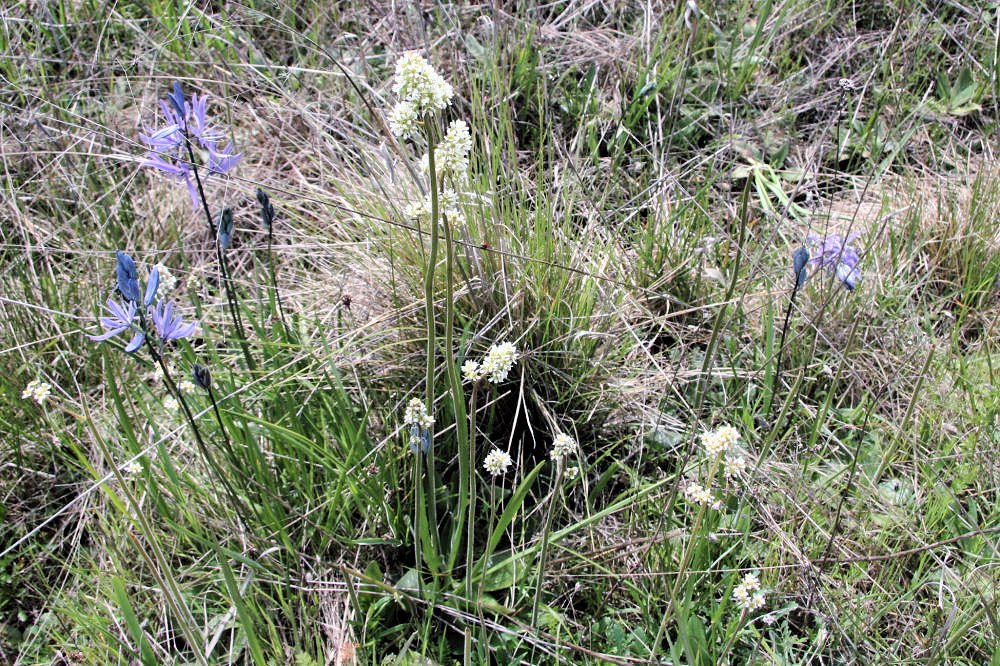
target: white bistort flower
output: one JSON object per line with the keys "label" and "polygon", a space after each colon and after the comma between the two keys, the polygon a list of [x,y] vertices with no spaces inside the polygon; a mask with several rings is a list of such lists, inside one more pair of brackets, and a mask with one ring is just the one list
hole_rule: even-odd
{"label": "white bistort flower", "polygon": [[411,52],[403,55],[396,63],[393,89],[401,99],[411,103],[418,114],[442,110],[447,107],[453,96],[452,86],[419,54]]}
{"label": "white bistort flower", "polygon": [[505,473],[512,463],[512,459],[509,454],[495,447],[484,459],[483,466],[485,470],[495,477]]}
{"label": "white bistort flower", "polygon": [[481,376],[488,376],[490,381],[494,383],[498,383],[502,382],[506,379],[509,372],[518,358],[516,347],[511,342],[504,342],[492,346],[483,361],[480,370]]}
{"label": "white bistort flower", "polygon": [[705,487],[694,481],[690,481],[686,486],[684,490],[685,497],[694,504],[711,507],[712,508],[718,508],[720,504]]}
{"label": "white bistort flower", "polygon": [[403,139],[409,138],[417,134],[420,128],[420,117],[417,109],[410,101],[402,100],[395,105],[389,113],[388,120],[391,132],[396,136]]}
{"label": "white bistort flower", "polygon": [[21,394],[21,399],[32,399],[40,405],[42,405],[51,393],[51,386],[47,383],[36,379],[29,382]]}
{"label": "white bistort flower", "polygon": [[436,166],[439,173],[462,177],[466,174],[469,166],[469,155],[472,145],[472,141],[467,124],[461,120],[456,120],[451,123],[445,137],[439,144],[435,153]]}
{"label": "white bistort flower", "polygon": [[465,361],[461,367],[461,370],[463,377],[466,381],[474,383],[478,381],[482,376],[479,363],[470,359]]}
{"label": "white bistort flower", "polygon": [[765,602],[765,598],[764,593],[760,591],[760,585],[757,573],[748,573],[738,585],[733,589],[733,598],[740,606],[744,611],[751,612],[757,610],[763,606]]}
{"label": "white bistort flower", "polygon": [[741,476],[746,473],[747,463],[745,457],[741,455],[733,455],[731,454],[726,456],[723,462],[723,473],[726,478],[732,478]]}
{"label": "white bistort flower", "polygon": [[168,292],[173,290],[177,283],[177,278],[170,272],[166,266],[161,263],[157,263],[154,267],[158,272],[159,278],[159,287],[160,293]]}
{"label": "white bistort flower", "polygon": [[[425,410],[423,401],[421,399],[414,397],[408,403],[404,413],[404,424],[409,425],[422,425],[423,421],[428,415]],[[431,423],[433,423],[433,417],[431,417]]]}
{"label": "white bistort flower", "polygon": [[577,444],[571,436],[561,433],[554,438],[550,455],[551,460],[560,460],[565,456],[573,453]]}
{"label": "white bistort flower", "polygon": [[723,426],[715,430],[702,434],[701,439],[707,454],[712,458],[716,458],[730,451],[736,447],[740,438],[739,432],[731,426]]}

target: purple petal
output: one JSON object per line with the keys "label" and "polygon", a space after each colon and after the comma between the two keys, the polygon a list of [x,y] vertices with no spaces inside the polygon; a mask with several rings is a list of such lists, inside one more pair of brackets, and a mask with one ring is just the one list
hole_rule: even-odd
{"label": "purple petal", "polygon": [[185,174],[185,181],[194,211],[198,209],[200,200],[198,191],[195,183],[191,177]]}
{"label": "purple petal", "polygon": [[[170,337],[173,339],[185,338],[189,336],[196,330],[198,322],[194,321],[186,325],[184,325],[172,332]],[[180,318],[177,323],[181,323]]]}
{"label": "purple petal", "polygon": [[134,316],[134,311],[130,306],[131,313],[125,310],[122,305],[112,299],[109,298],[106,303],[107,308],[118,321],[126,324],[130,322]]}
{"label": "purple petal", "polygon": [[144,341],[146,335],[141,331],[137,331],[131,340],[128,344],[123,350],[127,353],[133,353],[138,350]]}
{"label": "purple petal", "polygon": [[160,277],[158,268],[154,267],[149,276],[147,283],[143,301],[145,306],[147,307],[152,303],[158,289]]}
{"label": "purple petal", "polygon": [[147,154],[146,158],[140,165],[158,169],[172,175],[180,177],[185,175],[188,169],[185,165],[172,163],[165,160],[158,154],[152,152]]}
{"label": "purple petal", "polygon": [[98,342],[107,340],[115,336],[128,329],[128,325],[123,327],[118,327],[110,330],[102,334],[94,336],[87,334],[87,336],[90,340]]}

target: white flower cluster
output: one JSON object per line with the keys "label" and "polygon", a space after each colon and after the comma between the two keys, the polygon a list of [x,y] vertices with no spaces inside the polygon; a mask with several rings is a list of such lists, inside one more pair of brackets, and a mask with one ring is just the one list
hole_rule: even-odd
{"label": "white flower cluster", "polygon": [[714,458],[730,451],[738,444],[740,437],[739,432],[731,426],[723,426],[715,430],[702,434],[701,439],[703,445],[708,455]]}
{"label": "white flower cluster", "polygon": [[485,470],[495,477],[505,473],[512,463],[512,459],[509,454],[495,447],[484,459],[483,466]]}
{"label": "white flower cluster", "polygon": [[717,510],[721,508],[721,502],[712,496],[711,492],[700,484],[694,481],[689,481],[684,489],[685,497],[694,504],[705,506]]}
{"label": "white flower cluster", "polygon": [[764,593],[760,591],[760,585],[757,573],[749,573],[743,579],[733,590],[733,598],[740,606],[744,611],[751,612],[760,609],[765,603],[765,597]]}
{"label": "white flower cluster", "polygon": [[550,454],[550,458],[555,461],[561,460],[564,456],[571,455],[574,451],[576,447],[576,443],[574,439],[568,435],[561,433],[554,438]]}
{"label": "white flower cluster", "polygon": [[423,57],[416,53],[406,53],[396,63],[393,89],[400,99],[389,115],[390,128],[395,135],[406,138],[418,132],[420,119],[424,114],[445,109],[452,99],[454,92],[452,87]]}
{"label": "white flower cluster", "polygon": [[135,476],[142,472],[142,467],[138,460],[132,460],[121,467],[121,472],[126,476],[130,477]]}
{"label": "white flower cluster", "polygon": [[725,478],[735,478],[745,474],[747,467],[747,460],[739,450],[740,433],[733,427],[727,425],[701,435],[701,440],[707,454],[714,460],[724,455],[722,470]]}
{"label": "white flower cluster", "polygon": [[35,379],[29,382],[21,394],[21,399],[32,399],[41,406],[51,393],[51,386],[47,383]]}
{"label": "white flower cluster", "polygon": [[518,353],[514,344],[509,342],[504,342],[493,345],[481,363],[468,359],[461,368],[464,377],[467,381],[475,383],[487,377],[494,384],[504,382],[518,357]]}
{"label": "white flower cluster", "polygon": [[403,138],[407,138],[417,133],[419,129],[419,114],[415,106],[408,102],[404,101],[399,101],[389,113],[388,120],[391,132],[396,136]]}
{"label": "white flower cluster", "polygon": [[404,425],[414,425],[424,429],[428,430],[434,425],[434,417],[425,411],[423,402],[418,398],[412,398],[409,402],[404,413]]}
{"label": "white flower cluster", "polygon": [[[441,190],[439,194],[439,207],[448,218],[460,223],[464,222],[464,217],[459,207],[460,197],[458,193],[453,190]],[[415,202],[408,204],[404,211],[405,216],[410,219],[422,221],[429,220],[431,215],[432,205],[429,193],[426,197]]]}
{"label": "white flower cluster", "polygon": [[461,120],[456,120],[451,123],[444,139],[438,145],[435,154],[437,169],[439,173],[455,176],[460,178],[465,176],[469,166],[469,156],[472,146],[472,140],[467,123]]}
{"label": "white flower cluster", "polygon": [[580,470],[579,466],[572,466],[566,468],[564,472],[564,476],[567,481],[571,481],[576,479],[580,475]]}
{"label": "white flower cluster", "polygon": [[158,269],[159,277],[159,289],[161,293],[172,291],[177,286],[177,279],[168,269],[163,263],[157,263],[154,268]]}

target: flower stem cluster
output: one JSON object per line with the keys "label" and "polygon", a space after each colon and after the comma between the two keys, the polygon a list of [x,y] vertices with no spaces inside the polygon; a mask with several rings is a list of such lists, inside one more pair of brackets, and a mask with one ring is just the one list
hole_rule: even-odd
{"label": "flower stem cluster", "polygon": [[105,302],[110,316],[98,318],[105,331],[100,334],[87,336],[94,341],[105,341],[126,331],[133,331],[133,336],[124,349],[127,353],[135,353],[143,343],[149,330],[147,318],[160,341],[160,349],[168,341],[188,337],[197,329],[198,321],[185,323],[180,315],[174,315],[174,301],[159,299],[155,307],[151,307],[158,291],[160,280],[158,268],[154,267],[150,273],[141,300],[137,268],[131,256],[119,250],[116,254],[117,261],[116,268],[117,290],[123,300],[119,302],[110,298]]}

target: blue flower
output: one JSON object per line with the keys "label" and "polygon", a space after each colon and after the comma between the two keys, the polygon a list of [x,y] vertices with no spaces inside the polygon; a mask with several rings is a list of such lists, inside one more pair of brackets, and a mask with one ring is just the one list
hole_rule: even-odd
{"label": "blue flower", "polygon": [[[135,328],[134,323],[137,306],[135,302],[128,302],[126,306],[109,298],[106,304],[111,316],[98,318],[101,324],[106,330],[103,334],[87,337],[94,341],[105,341],[127,330]],[[126,353],[133,353],[140,347],[145,339],[145,333],[140,329],[136,329],[135,334],[125,348]]]}
{"label": "blue flower", "polygon": [[429,431],[415,424],[411,426],[410,433],[409,446],[412,453],[416,454],[418,451],[425,454],[429,453],[431,446],[431,439]]}
{"label": "blue flower", "polygon": [[185,98],[181,84],[177,81],[174,81],[172,93],[168,93],[168,98],[176,110],[178,114],[184,115],[185,102]]}
{"label": "blue flower", "polygon": [[197,209],[199,205],[199,195],[193,175],[185,136],[190,138],[207,153],[207,168],[210,173],[224,174],[230,171],[243,156],[235,152],[231,142],[220,149],[219,145],[225,140],[226,134],[206,119],[207,95],[193,95],[187,100],[179,83],[175,83],[172,92],[168,93],[167,100],[160,100],[160,108],[166,123],[161,128],[140,133],[139,138],[151,148],[142,164],[160,170],[173,178],[184,182],[191,198],[193,207]]}
{"label": "blue flower", "polygon": [[796,288],[803,286],[807,277],[807,266],[810,256],[808,249],[804,247],[800,247],[795,252],[793,256],[793,273],[796,279]]}
{"label": "blue flower", "polygon": [[116,250],[116,255],[117,263],[116,268],[117,288],[120,295],[127,301],[133,303],[137,303],[139,299],[139,285],[136,264],[130,255],[120,250]]}
{"label": "blue flower", "polygon": [[162,298],[151,311],[150,316],[155,330],[161,342],[189,337],[196,329],[198,322],[184,323],[180,315],[174,316],[173,311],[174,302],[171,298],[165,304]]}
{"label": "blue flower", "polygon": [[234,220],[231,209],[227,207],[223,209],[218,222],[218,240],[220,247],[224,250],[230,246],[234,225]]}
{"label": "blue flower", "polygon": [[818,255],[808,261],[816,266],[824,268],[829,272],[835,274],[837,278],[847,290],[853,291],[861,280],[863,276],[857,266],[860,261],[859,253],[850,243],[856,238],[856,234],[845,238],[838,234],[831,234],[822,239],[815,235],[809,236],[809,242],[818,245]]}

